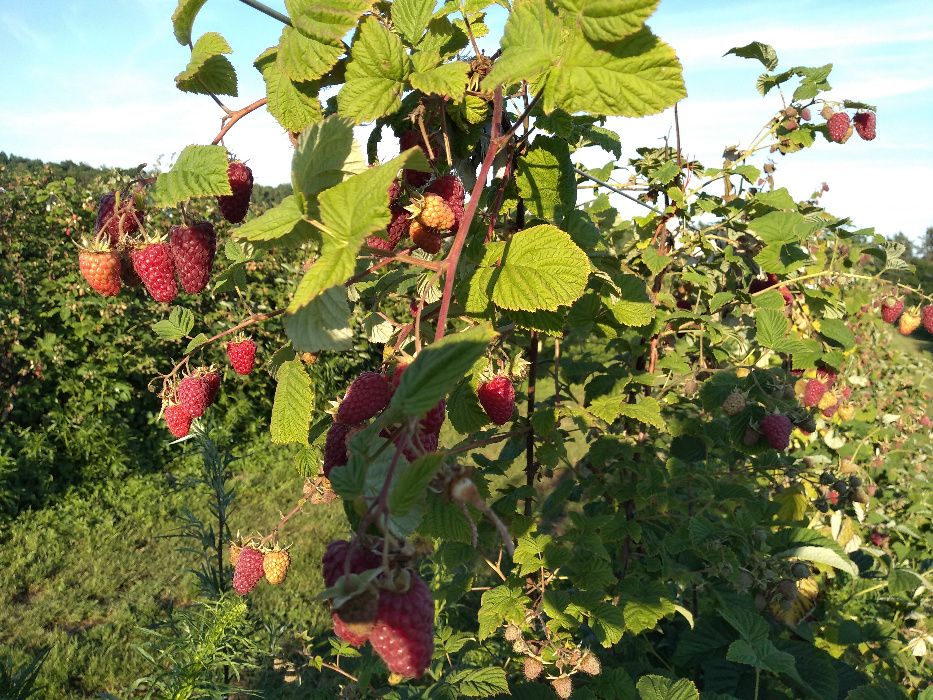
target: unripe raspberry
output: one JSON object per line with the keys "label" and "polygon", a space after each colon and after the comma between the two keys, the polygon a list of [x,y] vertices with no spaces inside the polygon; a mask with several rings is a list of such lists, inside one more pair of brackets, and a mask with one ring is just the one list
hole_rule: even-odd
{"label": "unripe raspberry", "polygon": [[745,395],[738,391],[733,391],[727,396],[722,405],[723,412],[729,416],[733,416],[745,409],[746,405]]}
{"label": "unripe raspberry", "polygon": [[591,652],[587,651],[584,655],[580,663],[580,670],[589,675],[594,676],[599,675],[602,669],[599,657]]}
{"label": "unripe raspberry", "polygon": [[432,255],[438,253],[441,249],[443,245],[443,238],[437,231],[426,226],[420,221],[416,219],[411,222],[409,231],[412,242],[419,248]]}
{"label": "unripe raspberry", "polygon": [[504,638],[510,642],[514,642],[522,638],[522,634],[520,628],[513,623],[509,623],[506,627],[504,634]]}
{"label": "unripe raspberry", "polygon": [[291,561],[289,553],[284,550],[280,550],[276,549],[265,554],[262,562],[265,579],[272,585],[278,585],[285,581],[290,565]]}
{"label": "unripe raspberry", "polygon": [[571,678],[568,676],[561,676],[552,680],[551,683],[553,689],[556,695],[562,700],[567,700],[573,694],[573,684]]}
{"label": "unripe raspberry", "polygon": [[523,672],[526,679],[530,681],[538,678],[541,674],[544,668],[542,662],[535,658],[530,656],[524,658],[523,665]]}
{"label": "unripe raspberry", "polygon": [[907,336],[911,335],[921,324],[921,317],[909,311],[904,313],[903,313],[899,320],[898,327],[900,334]]}

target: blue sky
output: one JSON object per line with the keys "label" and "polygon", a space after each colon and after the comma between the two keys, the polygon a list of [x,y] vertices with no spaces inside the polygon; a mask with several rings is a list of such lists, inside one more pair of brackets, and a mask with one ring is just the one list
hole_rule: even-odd
{"label": "blue sky", "polygon": [[[834,64],[831,97],[859,99],[879,106],[878,138],[869,144],[854,138],[842,146],[821,142],[809,151],[776,161],[778,185],[788,185],[795,196],[805,197],[824,180],[831,186],[823,204],[835,214],[852,216],[858,226],[874,226],[886,235],[900,230],[917,239],[933,221],[933,206],[927,193],[933,172],[933,3],[917,0],[893,0],[881,3],[864,0],[782,1],[663,0],[649,25],[675,48],[683,63],[689,96],[680,109],[683,145],[688,154],[711,166],[717,164],[724,146],[748,142],[780,103],[776,94],[762,99],[753,88],[760,64],[722,55],[730,47],[758,40],[774,45],[784,66]],[[186,144],[209,142],[219,128],[221,112],[207,97],[183,94],[174,89],[174,75],[185,67],[189,51],[174,41],[169,20],[175,0],[0,0],[0,150],[47,160],[71,159],[97,165],[131,166],[143,162],[166,164]],[[234,48],[233,61],[240,79],[240,97],[226,100],[230,106],[245,105],[263,94],[263,84],[251,61],[278,40],[280,25],[235,0],[208,0],[195,25],[195,35],[210,30],[222,32]],[[287,181],[290,156],[281,128],[263,111],[242,120],[228,135],[226,145],[251,163],[258,181],[269,185]],[[672,129],[671,112],[642,120],[612,119],[611,126],[621,134],[628,158],[636,146],[655,143]],[[284,10],[284,0],[269,0],[269,5]]]}

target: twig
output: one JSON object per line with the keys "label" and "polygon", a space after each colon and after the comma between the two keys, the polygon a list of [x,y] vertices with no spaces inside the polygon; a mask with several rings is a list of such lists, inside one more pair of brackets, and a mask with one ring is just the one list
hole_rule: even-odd
{"label": "twig", "polygon": [[232,127],[235,123],[245,116],[266,104],[268,100],[264,97],[239,110],[228,113],[228,116],[224,117],[224,123],[220,131],[212,141],[212,145],[218,145],[224,136]]}
{"label": "twig", "polygon": [[283,23],[289,26],[293,26],[291,20],[285,15],[256,0],[241,0],[239,1],[261,12],[266,15]]}
{"label": "twig", "polygon": [[353,675],[337,666],[328,662],[321,661],[321,666],[328,669],[338,673],[348,679],[354,683],[358,685],[359,679]]}
{"label": "twig", "polygon": [[281,517],[281,519],[271,532],[260,540],[260,546],[265,544],[276,536],[281,527],[285,525],[292,517],[300,512],[306,504],[308,500],[304,495],[297,503],[290,512]]}
{"label": "twig", "polygon": [[[537,331],[532,331],[529,347],[529,364],[530,364],[527,395],[527,417],[530,423],[535,407],[535,395],[537,372],[538,350],[538,336]],[[533,489],[537,471],[537,467],[534,456],[534,431],[530,426],[526,438],[526,464],[525,468],[526,480],[526,485],[529,489]],[[525,516],[530,516],[532,512],[533,499],[531,494],[525,497],[524,510]]]}

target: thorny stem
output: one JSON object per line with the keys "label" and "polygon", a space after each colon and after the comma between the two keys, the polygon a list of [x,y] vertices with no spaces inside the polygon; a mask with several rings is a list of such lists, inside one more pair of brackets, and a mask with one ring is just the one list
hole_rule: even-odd
{"label": "thorny stem", "polygon": [[[527,417],[530,423],[535,407],[535,394],[537,373],[538,351],[538,333],[532,330],[529,347],[529,362],[530,366],[528,382],[527,399]],[[529,429],[526,439],[526,464],[525,468],[526,480],[526,485],[529,489],[533,489],[538,470],[534,455],[534,431]],[[531,494],[525,497],[524,510],[525,516],[530,516],[532,512],[533,498]]]}
{"label": "thorny stem", "polygon": [[449,309],[452,298],[457,266],[468,233],[476,214],[483,189],[498,148],[497,142],[502,112],[502,88],[497,87],[494,94],[494,106],[489,147],[482,164],[468,204],[461,221],[450,252],[444,264],[445,280],[443,296],[439,312],[435,341],[444,337]]}
{"label": "thorny stem", "polygon": [[239,110],[231,111],[222,120],[222,128],[212,141],[212,145],[217,145],[237,121],[266,104],[268,100],[264,97]]}
{"label": "thorny stem", "polygon": [[474,441],[451,448],[446,452],[449,454],[456,454],[469,451],[515,437],[517,437],[528,432],[529,428],[519,428],[509,432],[497,434],[484,439]]}
{"label": "thorny stem", "polygon": [[350,680],[352,683],[358,684],[359,680],[358,678],[336,665],[332,664],[328,662],[321,662],[322,667],[334,671]]}
{"label": "thorny stem", "polygon": [[371,254],[383,258],[364,271],[350,278],[346,284],[350,285],[358,282],[369,274],[382,268],[394,262],[404,262],[427,269],[434,271],[439,271],[443,264],[436,262],[421,259],[410,255],[413,248],[407,248],[393,253],[389,253],[376,249],[370,249]]}
{"label": "thorny stem", "polygon": [[[779,283],[784,286],[812,279],[831,276],[841,277],[871,281],[875,281],[893,285],[897,287],[908,291],[926,300],[933,300],[933,295],[925,294],[922,290],[897,282],[885,279],[878,275],[863,275],[855,273],[844,272],[829,270],[825,270],[820,272],[804,275],[786,280],[783,280]],[[760,295],[772,289],[770,287],[753,293],[749,296],[754,297]]]}

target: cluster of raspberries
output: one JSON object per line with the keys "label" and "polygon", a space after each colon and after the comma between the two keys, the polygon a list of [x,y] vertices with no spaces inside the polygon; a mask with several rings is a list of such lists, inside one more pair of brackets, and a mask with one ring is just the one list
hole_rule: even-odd
{"label": "cluster of raspberries", "polygon": [[853,132],[858,134],[861,139],[868,141],[874,140],[876,136],[876,114],[872,111],[862,111],[855,114],[851,119],[846,112],[836,112],[827,105],[823,110],[822,115],[826,120],[826,133],[829,141],[842,144],[846,142],[851,136]]}
{"label": "cluster of raspberries", "polygon": [[924,306],[918,313],[916,307],[905,311],[905,300],[893,297],[886,297],[881,304],[881,315],[884,322],[891,324],[897,324],[899,332],[906,336],[910,335],[922,325],[928,333],[933,334],[933,304]]}
{"label": "cluster of raspberries", "polygon": [[[407,570],[404,579],[409,583],[403,591],[372,587],[349,600],[331,612],[335,635],[353,646],[359,647],[368,641],[392,673],[411,678],[420,677],[428,667],[434,650],[434,601],[426,584],[415,572]],[[382,558],[373,551],[342,540],[330,542],[323,557],[323,580],[328,588],[335,586],[345,574],[357,574],[380,567]]]}
{"label": "cluster of raspberries", "polygon": [[[83,246],[79,254],[79,270],[92,289],[105,296],[116,296],[123,286],[133,287],[143,284],[153,299],[161,303],[171,303],[178,295],[178,283],[187,294],[198,294],[208,285],[216,253],[217,239],[213,225],[207,220],[171,227],[167,240],[147,235],[144,230],[144,209],[145,191],[137,185],[132,194],[122,197],[113,191],[103,195],[99,201],[94,241]],[[217,197],[222,216],[232,223],[239,223],[245,216],[249,205],[253,184],[251,169],[241,162],[233,160],[228,167],[228,178],[233,194]]]}
{"label": "cluster of raspberries", "polygon": [[[404,238],[410,237],[414,246],[434,255],[442,248],[444,237],[457,230],[463,217],[465,197],[465,191],[462,183],[456,175],[450,174],[432,179],[432,174],[404,169],[401,180],[394,180],[388,190],[391,218],[384,234],[370,236],[365,243],[371,248],[384,251],[391,251],[397,247]],[[406,131],[399,138],[401,151],[417,146],[427,151],[427,147],[418,131]],[[432,142],[430,153],[435,156],[432,162],[437,163],[440,152],[439,144]]]}
{"label": "cluster of raspberries", "polygon": [[285,581],[291,561],[290,555],[286,550],[275,547],[271,549],[265,549],[251,541],[244,545],[233,542],[230,545],[230,559],[234,569],[232,586],[236,593],[244,596],[251,592],[263,577],[271,585],[278,585]]}

